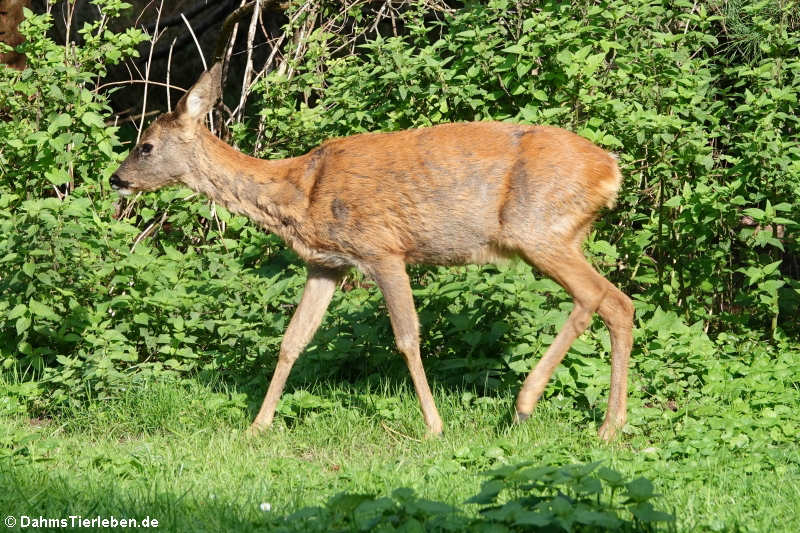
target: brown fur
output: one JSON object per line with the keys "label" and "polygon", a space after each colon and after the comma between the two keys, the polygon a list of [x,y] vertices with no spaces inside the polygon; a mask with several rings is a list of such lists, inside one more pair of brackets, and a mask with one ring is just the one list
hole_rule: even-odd
{"label": "brown fur", "polygon": [[[0,0],[0,42],[16,47],[24,41],[24,37],[18,32],[18,27],[20,23],[24,18],[23,7],[30,8],[30,0]],[[4,64],[12,68],[19,70],[24,70],[26,63],[26,59],[24,55],[13,51],[12,52],[0,53],[0,64]]]}
{"label": "brown fur", "polygon": [[[527,418],[572,341],[586,328],[593,313],[598,312],[612,333],[612,383],[607,417],[599,433],[608,440],[626,421],[627,364],[630,352],[633,309],[629,298],[592,269],[581,253],[581,244],[600,209],[613,205],[621,179],[615,157],[582,138],[559,128],[490,122],[460,123],[399,132],[366,134],[331,140],[305,155],[278,161],[257,160],[228,147],[202,126],[202,117],[218,96],[219,70],[215,65],[180,102],[175,112],[157,119],[112,179],[116,187],[129,191],[151,190],[167,184],[181,182],[281,236],[309,265],[309,282],[284,338],[276,371],[253,429],[268,426],[291,366],[317,329],[338,280],[346,269],[354,266],[374,277],[385,297],[398,347],[407,361],[429,431],[436,435],[443,428],[426,380],[419,352],[418,326],[405,265],[409,263],[450,264],[496,261],[516,254],[561,284],[573,297],[576,305],[566,324],[523,385],[517,401],[518,418]],[[141,153],[144,144],[153,146],[149,156]]]}

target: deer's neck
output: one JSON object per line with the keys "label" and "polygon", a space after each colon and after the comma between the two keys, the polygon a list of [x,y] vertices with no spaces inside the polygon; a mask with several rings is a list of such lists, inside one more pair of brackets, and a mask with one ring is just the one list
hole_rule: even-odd
{"label": "deer's neck", "polygon": [[307,234],[306,215],[314,176],[307,171],[306,156],[281,160],[262,160],[245,155],[216,138],[209,132],[202,131],[202,142],[197,142],[196,159],[190,164],[192,172],[183,180],[188,187],[203,194],[235,213],[244,215],[286,240],[301,256],[305,256],[310,238]]}

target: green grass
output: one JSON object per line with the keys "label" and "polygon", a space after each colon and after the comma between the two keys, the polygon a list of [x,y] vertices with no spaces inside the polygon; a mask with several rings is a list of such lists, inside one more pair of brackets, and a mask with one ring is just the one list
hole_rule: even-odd
{"label": "green grass", "polygon": [[[243,435],[260,398],[217,389],[194,382],[148,383],[133,387],[114,401],[93,401],[53,419],[32,420],[20,415],[0,417],[0,484],[0,507],[6,515],[63,518],[70,515],[156,518],[162,531],[269,530],[277,517],[323,502],[340,492],[388,495],[398,487],[411,487],[421,497],[470,509],[463,501],[477,493],[484,478],[478,473],[498,465],[530,460],[539,465],[599,461],[630,478],[644,476],[655,482],[658,508],[675,514],[679,531],[717,530],[800,531],[800,455],[795,445],[775,446],[761,455],[720,442],[708,449],[682,434],[675,423],[655,422],[647,435],[626,435],[610,446],[596,439],[597,422],[588,413],[557,397],[543,401],[525,425],[510,425],[514,397],[482,397],[454,388],[434,390],[447,429],[441,438],[423,440],[424,429],[413,392],[405,385],[353,386],[331,380],[304,392],[290,389],[280,408],[283,413],[269,432],[255,438]],[[667,451],[677,442],[686,444],[686,453]],[[262,502],[272,505],[267,513],[260,509]],[[726,405],[706,405],[724,411]]]}

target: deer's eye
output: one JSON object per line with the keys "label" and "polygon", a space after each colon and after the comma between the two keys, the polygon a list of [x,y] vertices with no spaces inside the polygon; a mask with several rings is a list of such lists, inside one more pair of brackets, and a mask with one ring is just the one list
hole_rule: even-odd
{"label": "deer's eye", "polygon": [[153,148],[153,145],[149,143],[145,143],[141,145],[140,150],[143,155],[147,155],[150,154]]}

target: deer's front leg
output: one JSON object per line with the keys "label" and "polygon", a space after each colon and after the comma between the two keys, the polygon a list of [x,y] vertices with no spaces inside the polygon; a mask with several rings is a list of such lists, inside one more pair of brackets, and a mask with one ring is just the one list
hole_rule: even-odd
{"label": "deer's front leg", "polygon": [[410,372],[429,434],[438,436],[442,431],[442,423],[433,399],[426,377],[420,356],[419,339],[419,327],[409,280],[403,259],[397,258],[387,258],[370,269],[385,299],[398,348],[404,357]]}
{"label": "deer's front leg", "polygon": [[261,408],[250,428],[250,433],[257,433],[271,424],[277,404],[293,364],[310,341],[320,324],[343,272],[339,270],[334,270],[308,265],[308,278],[299,304],[283,337],[277,365]]}

